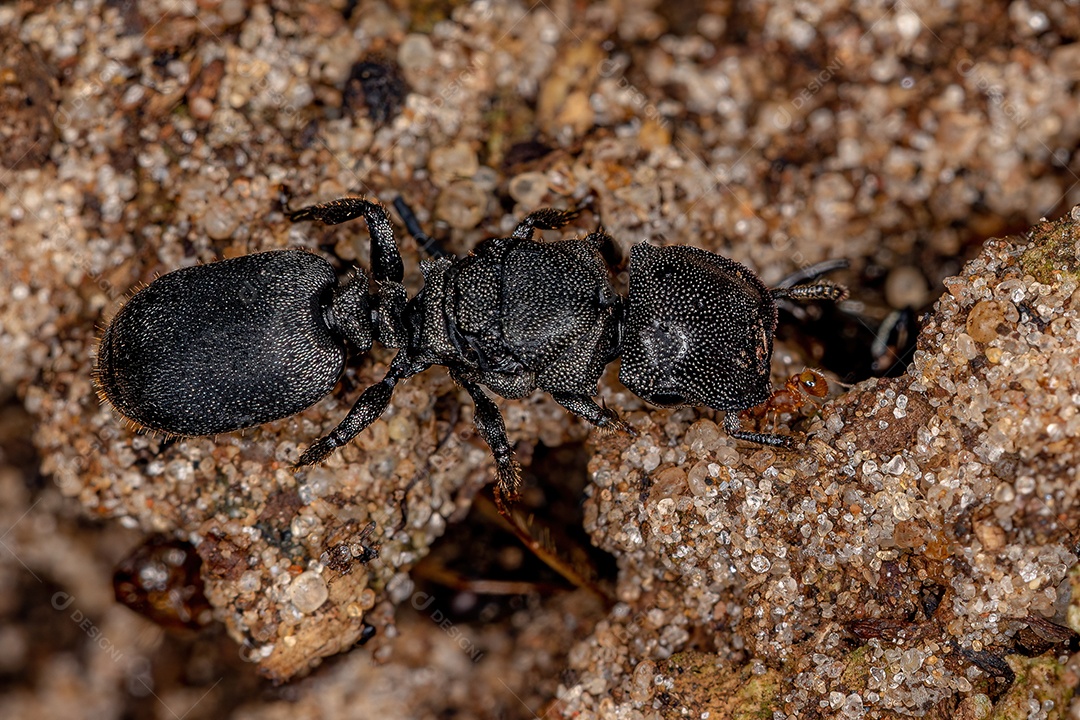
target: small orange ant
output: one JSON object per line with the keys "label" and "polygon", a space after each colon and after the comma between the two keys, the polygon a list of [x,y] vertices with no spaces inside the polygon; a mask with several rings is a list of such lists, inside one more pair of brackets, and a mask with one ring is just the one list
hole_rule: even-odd
{"label": "small orange ant", "polygon": [[818,371],[808,368],[787,378],[783,388],[777,390],[763,403],[747,410],[743,411],[744,416],[759,420],[773,412],[775,426],[777,416],[786,413],[793,413],[816,399],[823,399],[828,395],[829,387],[827,379]]}

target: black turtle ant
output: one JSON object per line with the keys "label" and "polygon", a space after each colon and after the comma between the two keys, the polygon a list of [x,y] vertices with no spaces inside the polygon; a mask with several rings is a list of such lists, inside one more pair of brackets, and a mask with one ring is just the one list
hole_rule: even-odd
{"label": "black turtle ant", "polygon": [[[621,357],[620,380],[634,393],[657,406],[705,406],[727,412],[723,427],[734,438],[776,446],[791,446],[792,436],[742,431],[739,412],[766,402],[771,397],[770,368],[778,300],[841,300],[847,290],[817,276],[838,266],[834,261],[770,290],[744,265],[695,247],[635,244],[630,256],[628,296],[619,296],[612,287],[602,250],[612,239],[600,229],[580,239],[538,243],[534,230],[563,228],[579,213],[543,208],[526,216],[509,237],[486,240],[465,257],[437,256],[423,262],[424,287],[410,299],[402,282],[403,266],[385,207],[361,198],[345,198],[291,212],[289,218],[337,224],[363,216],[369,227],[374,294],[363,271],[340,283],[326,260],[302,249],[265,252],[174,271],[136,293],[109,324],[102,337],[95,374],[100,395],[136,425],[170,435],[199,436],[238,430],[296,414],[331,392],[344,369],[348,346],[365,353],[374,341],[399,350],[382,380],[364,391],[341,424],[302,453],[298,465],[316,464],[360,433],[384,412],[398,383],[434,365],[444,366],[476,403],[475,423],[498,464],[497,501],[516,497],[520,476],[499,410],[483,388],[506,398],[521,398],[540,388],[572,413],[601,428],[632,432],[616,413],[594,399],[604,366]],[[417,232],[415,218],[405,218],[410,230]]]}

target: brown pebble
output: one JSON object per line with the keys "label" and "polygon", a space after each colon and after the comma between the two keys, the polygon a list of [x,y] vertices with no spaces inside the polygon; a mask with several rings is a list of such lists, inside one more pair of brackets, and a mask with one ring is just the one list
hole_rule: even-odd
{"label": "brown pebble", "polygon": [[887,302],[894,308],[921,307],[929,301],[929,288],[925,277],[919,269],[913,266],[908,265],[895,268],[889,273],[885,285],[885,293]]}
{"label": "brown pebble", "polygon": [[997,327],[1005,321],[1004,314],[1001,307],[996,301],[984,300],[974,306],[968,316],[966,323],[967,334],[976,341],[982,343],[988,343],[998,335]]}
{"label": "brown pebble", "polygon": [[974,523],[974,533],[986,551],[995,551],[1001,548],[1005,545],[1006,538],[1004,530],[996,524],[984,521]]}
{"label": "brown pebble", "polygon": [[548,179],[544,173],[536,172],[526,172],[516,176],[510,181],[508,191],[515,201],[527,208],[537,208],[548,191]]}
{"label": "brown pebble", "polygon": [[468,142],[462,141],[445,148],[437,148],[433,150],[429,162],[429,167],[433,183],[440,187],[444,187],[457,179],[465,179],[470,178],[477,172],[479,165],[476,153]]}
{"label": "brown pebble", "polygon": [[643,123],[639,132],[638,142],[643,149],[650,150],[667,147],[671,144],[671,133],[669,124],[661,119],[659,120],[650,118]]}
{"label": "brown pebble", "polygon": [[72,123],[67,111],[58,111],[56,83],[49,70],[38,58],[35,51],[21,42],[14,33],[0,33],[0,125],[0,166],[8,168],[35,168],[45,162],[57,134],[56,123],[62,128]]}
{"label": "brown pebble", "polygon": [[772,465],[776,458],[776,453],[770,449],[766,448],[752,454],[748,462],[749,465],[759,472],[763,472]]}
{"label": "brown pebble", "polygon": [[650,500],[657,502],[664,498],[672,498],[684,494],[687,489],[687,480],[685,471],[678,467],[671,466],[659,472],[653,478],[654,482],[650,494]]}
{"label": "brown pebble", "polygon": [[187,93],[188,103],[192,116],[200,120],[208,120],[212,115],[215,107],[213,102],[217,95],[225,70],[224,62],[219,59],[207,64],[198,74]]}
{"label": "brown pebble", "polygon": [[448,223],[451,227],[459,229],[470,229],[477,226],[483,218],[486,210],[487,196],[471,179],[452,182],[439,196],[436,202],[435,217]]}

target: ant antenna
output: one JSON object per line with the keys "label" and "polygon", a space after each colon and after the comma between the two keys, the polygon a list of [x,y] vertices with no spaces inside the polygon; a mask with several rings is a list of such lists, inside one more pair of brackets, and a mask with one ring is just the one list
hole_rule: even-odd
{"label": "ant antenna", "polygon": [[848,297],[848,289],[842,285],[818,278],[830,272],[848,267],[849,260],[842,258],[820,262],[802,269],[784,278],[771,292],[774,299],[787,299],[799,301],[827,300],[838,302]]}
{"label": "ant antenna", "polygon": [[847,268],[851,265],[847,258],[838,258],[820,262],[803,268],[787,276],[776,285],[774,289],[784,289],[803,284],[834,271]]}

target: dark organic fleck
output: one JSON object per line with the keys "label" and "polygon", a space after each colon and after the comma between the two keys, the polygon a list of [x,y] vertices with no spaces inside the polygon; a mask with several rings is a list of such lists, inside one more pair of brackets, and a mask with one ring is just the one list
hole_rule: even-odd
{"label": "dark organic fleck", "polygon": [[202,561],[189,543],[155,535],[120,562],[114,573],[113,583],[116,600],[163,626],[199,629],[212,621],[211,605],[205,596],[201,573]]}
{"label": "dark organic fleck", "polygon": [[396,63],[380,56],[373,56],[354,64],[345,86],[344,97],[345,106],[351,109],[358,109],[361,105],[366,106],[369,117],[377,125],[384,125],[398,115],[404,105],[404,101],[409,89]]}
{"label": "dark organic fleck", "polygon": [[356,642],[357,646],[362,646],[374,638],[377,633],[376,627],[364,621],[359,640]]}

